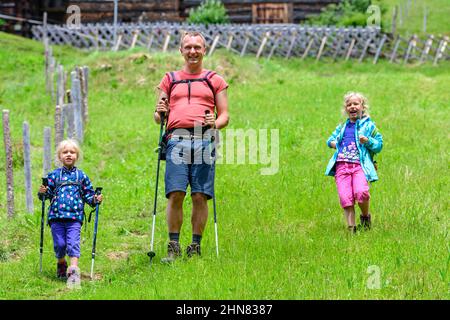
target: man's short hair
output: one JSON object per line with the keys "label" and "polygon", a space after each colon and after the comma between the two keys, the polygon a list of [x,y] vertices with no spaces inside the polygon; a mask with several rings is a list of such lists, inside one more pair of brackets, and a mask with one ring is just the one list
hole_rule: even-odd
{"label": "man's short hair", "polygon": [[186,31],[182,33],[180,40],[180,47],[182,47],[184,38],[188,36],[190,37],[194,37],[198,36],[202,39],[205,49],[206,47],[206,40],[202,33],[197,31]]}

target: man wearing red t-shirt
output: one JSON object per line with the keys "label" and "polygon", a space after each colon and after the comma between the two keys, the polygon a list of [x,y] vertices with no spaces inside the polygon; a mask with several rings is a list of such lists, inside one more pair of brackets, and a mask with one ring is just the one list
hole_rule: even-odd
{"label": "man wearing red t-shirt", "polygon": [[154,121],[160,125],[162,112],[168,124],[166,130],[168,134],[165,181],[165,192],[168,199],[167,214],[168,229],[169,233],[168,256],[161,261],[170,262],[181,255],[179,240],[183,217],[183,203],[186,193],[187,185],[191,185],[192,211],[192,243],[187,247],[186,252],[189,257],[201,254],[200,245],[202,234],[206,225],[208,214],[207,200],[214,196],[214,178],[215,168],[210,156],[215,157],[215,151],[210,136],[204,135],[205,129],[221,129],[227,126],[229,121],[227,91],[228,85],[222,77],[211,71],[203,69],[203,58],[206,53],[206,43],[202,34],[198,32],[188,32],[182,35],[180,46],[180,51],[185,61],[182,70],[168,73],[164,76],[159,85],[159,97],[154,114]]}

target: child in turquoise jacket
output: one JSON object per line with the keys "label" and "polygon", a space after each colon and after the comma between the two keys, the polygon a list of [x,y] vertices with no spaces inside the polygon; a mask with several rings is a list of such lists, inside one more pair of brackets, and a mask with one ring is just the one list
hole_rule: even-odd
{"label": "child in turquoise jacket", "polygon": [[327,141],[327,146],[336,149],[326,168],[326,175],[335,177],[340,203],[344,211],[349,231],[356,232],[354,203],[357,202],[361,210],[361,225],[365,228],[370,228],[371,224],[371,216],[369,212],[369,200],[370,198],[368,182],[378,181],[378,177],[373,157],[382,150],[383,144],[382,136],[367,112],[368,106],[366,98],[361,93],[350,92],[344,96],[344,102],[343,111],[348,115],[348,119],[342,124],[338,125]]}

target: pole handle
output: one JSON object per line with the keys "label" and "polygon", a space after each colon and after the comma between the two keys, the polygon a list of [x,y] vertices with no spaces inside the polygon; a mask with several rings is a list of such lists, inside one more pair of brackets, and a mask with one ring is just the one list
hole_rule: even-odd
{"label": "pole handle", "polygon": [[46,188],[48,185],[48,178],[42,178],[42,183]]}
{"label": "pole handle", "polygon": [[[164,123],[165,119],[165,113],[163,112],[158,113],[160,114],[161,123]],[[163,97],[161,98],[164,102],[168,101],[168,98],[167,97]]]}
{"label": "pole handle", "polygon": [[101,187],[97,187],[95,190],[95,194],[98,195],[100,195],[102,191],[103,188]]}

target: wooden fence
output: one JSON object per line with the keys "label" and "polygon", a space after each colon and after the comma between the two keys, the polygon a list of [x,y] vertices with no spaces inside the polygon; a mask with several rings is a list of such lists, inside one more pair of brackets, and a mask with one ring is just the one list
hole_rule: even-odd
{"label": "wooden fence", "polygon": [[[52,135],[52,129],[48,126],[44,127],[43,169],[42,173],[45,177],[52,169],[52,149],[56,150],[57,145],[65,138],[73,138],[82,144],[88,117],[88,81],[89,71],[88,67],[76,67],[70,74],[70,90],[69,88],[67,72],[64,72],[63,66],[57,63],[52,54],[52,49],[49,43],[48,39],[43,39],[45,48],[45,84],[47,93],[52,96],[52,100],[55,104],[54,111],[54,146],[51,145]],[[11,139],[10,120],[11,111],[5,108],[2,113],[3,135],[6,159],[7,214],[9,218],[13,218],[15,214],[14,195],[14,186],[13,161],[14,154],[12,146],[14,144]],[[33,195],[35,195],[37,190],[33,190],[32,186],[31,153],[30,135],[31,129],[28,122],[24,120],[22,129],[23,133],[23,152],[26,210],[30,213],[34,213]],[[55,151],[54,166],[60,165]],[[55,71],[57,74],[55,78]]]}
{"label": "wooden fence", "polygon": [[424,63],[428,61],[437,64],[440,59],[450,59],[447,48],[448,44],[448,37],[438,37],[431,35],[424,40],[415,35],[409,38],[383,33],[377,28],[351,27],[347,28],[308,26],[291,24],[239,25],[232,24],[207,26],[176,23],[160,22],[162,23],[139,23],[119,24],[115,38],[114,28],[113,24],[86,24],[77,29],[70,29],[64,26],[58,25],[35,26],[32,31],[34,38],[41,41],[45,34],[50,44],[63,45],[69,45],[90,50],[111,50],[115,51],[133,48],[139,46],[151,51],[158,50],[166,51],[178,48],[180,35],[185,31],[193,30],[200,31],[205,35],[209,49],[209,54],[213,54],[216,49],[223,48],[239,55],[254,55],[259,58],[264,57],[269,59],[274,56],[283,57],[287,59],[296,57],[303,59],[309,56],[318,60],[324,57],[329,57],[332,61],[353,59],[360,62],[366,59],[372,59],[373,63],[377,63],[379,59],[385,59],[397,63]]}

